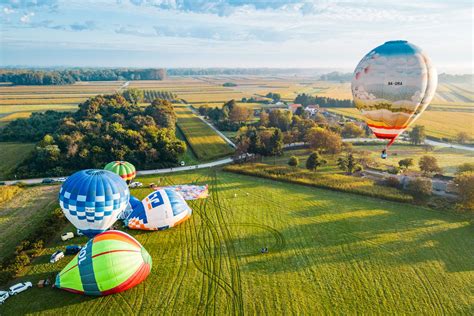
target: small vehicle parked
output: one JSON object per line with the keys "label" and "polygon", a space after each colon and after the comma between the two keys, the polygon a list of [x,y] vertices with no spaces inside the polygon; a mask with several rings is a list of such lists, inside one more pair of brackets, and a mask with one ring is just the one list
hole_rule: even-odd
{"label": "small vehicle parked", "polygon": [[50,280],[48,279],[43,279],[39,280],[37,286],[39,287],[37,288],[42,288],[46,287],[50,285]]}
{"label": "small vehicle parked", "polygon": [[55,180],[48,178],[42,180],[42,184],[51,184],[55,182]]}
{"label": "small vehicle parked", "polygon": [[3,181],[0,181],[0,186],[6,185],[7,184]]}
{"label": "small vehicle parked", "polygon": [[15,295],[24,291],[32,287],[32,283],[30,282],[21,282],[10,287],[9,290],[9,295]]}
{"label": "small vehicle parked", "polygon": [[141,187],[144,185],[140,182],[133,182],[128,186],[131,188],[136,188]]}
{"label": "small vehicle parked", "polygon": [[57,250],[59,251],[54,252],[51,256],[50,261],[50,263],[54,263],[62,259],[63,257],[64,259],[64,255],[63,251]]}
{"label": "small vehicle parked", "polygon": [[69,245],[71,246],[67,246],[66,249],[65,253],[66,255],[70,255],[77,254],[82,248],[81,246],[77,245]]}
{"label": "small vehicle parked", "polygon": [[7,291],[0,291],[0,305],[2,305],[7,299],[10,295],[9,294]]}
{"label": "small vehicle parked", "polygon": [[60,178],[59,178],[55,181],[60,182],[61,182],[61,183],[66,181],[67,178],[66,177],[62,177]]}
{"label": "small vehicle parked", "polygon": [[66,241],[70,239],[74,238],[74,233],[72,232],[69,232],[65,233],[61,235],[61,239],[64,241]]}

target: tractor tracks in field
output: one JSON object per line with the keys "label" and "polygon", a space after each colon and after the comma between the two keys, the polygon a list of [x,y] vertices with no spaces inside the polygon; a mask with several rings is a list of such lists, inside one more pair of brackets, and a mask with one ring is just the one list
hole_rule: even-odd
{"label": "tractor tracks in field", "polygon": [[225,200],[221,199],[219,191],[219,182],[216,171],[212,169],[212,188],[214,189],[211,196],[211,201],[213,202],[217,221],[217,227],[219,228],[221,235],[221,239],[224,243],[227,253],[225,257],[229,268],[230,278],[230,282],[234,292],[233,305],[233,314],[244,315],[244,307],[242,294],[242,290],[240,269],[232,235],[229,229],[229,224],[225,217],[224,212],[229,208],[225,204]]}

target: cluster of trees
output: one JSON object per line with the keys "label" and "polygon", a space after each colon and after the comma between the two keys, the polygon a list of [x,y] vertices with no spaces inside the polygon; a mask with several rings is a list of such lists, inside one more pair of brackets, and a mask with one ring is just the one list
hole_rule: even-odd
{"label": "cluster of trees", "polygon": [[152,102],[156,99],[161,99],[170,101],[174,101],[177,97],[177,95],[169,91],[149,90],[145,90],[144,93],[144,100],[147,102]]}
{"label": "cluster of trees", "polygon": [[252,113],[251,110],[244,106],[237,104],[235,100],[230,100],[221,107],[211,107],[201,106],[198,110],[199,114],[207,117],[212,121],[215,126],[221,130],[230,131],[237,131],[240,127],[245,125],[247,121],[251,118]]}
{"label": "cluster of trees", "polygon": [[279,102],[281,99],[281,95],[278,93],[268,92],[270,93],[267,93],[266,97],[272,99],[274,103]]}
{"label": "cluster of trees", "polygon": [[267,104],[271,104],[272,100],[267,98],[259,97],[252,97],[248,98],[244,97],[241,100],[241,102],[246,103],[256,103]]}
{"label": "cluster of trees", "polygon": [[231,82],[227,82],[222,85],[225,87],[235,87],[238,85],[235,83]]}
{"label": "cluster of trees", "polygon": [[418,145],[423,144],[426,138],[425,126],[417,125],[408,133],[410,141],[413,145]]}
{"label": "cluster of trees", "polygon": [[[326,164],[328,162],[324,159],[323,159],[319,152],[315,151],[314,151],[307,157],[306,162],[306,169],[307,169],[311,171],[315,171],[321,166]],[[298,157],[294,156],[291,156],[288,162],[288,166],[294,167],[298,166],[300,162],[299,161]]]}
{"label": "cluster of trees", "polygon": [[265,156],[280,156],[283,152],[283,135],[280,129],[276,128],[271,128],[248,126],[250,127],[242,127],[239,131],[237,138],[237,142],[236,155],[238,156],[247,153]]}
{"label": "cluster of trees", "polygon": [[50,70],[12,69],[6,69],[0,70],[0,82],[10,82],[17,85],[57,85],[72,84],[78,81],[103,81],[126,80],[163,80],[166,76],[166,69],[128,69],[124,68],[110,69],[88,69],[82,68],[80,69]]}
{"label": "cluster of trees", "polygon": [[309,74],[314,73],[314,69],[288,68],[171,68],[167,70],[168,76],[190,76],[213,75],[284,75],[305,74]]}
{"label": "cluster of trees", "polygon": [[[79,169],[90,168],[101,168],[107,163],[113,160],[128,160],[139,168],[158,168],[174,166],[178,164],[186,148],[184,142],[175,137],[175,130],[176,116],[170,101],[155,99],[150,106],[142,108],[129,102],[122,94],[111,95],[94,97],[79,105],[79,109],[75,113],[67,115],[58,121],[55,130],[36,131],[44,135],[37,145],[31,156],[22,163],[15,172],[19,175],[27,177],[45,175],[45,176],[67,174]],[[49,111],[50,115],[55,115],[54,111]],[[22,119],[28,121],[32,119]],[[13,122],[9,124],[19,124]]]}
{"label": "cluster of trees", "polygon": [[42,139],[45,135],[54,133],[57,129],[61,121],[71,113],[66,112],[60,112],[49,110],[43,113],[39,113],[33,112],[29,118],[25,119],[16,119],[8,124],[2,129],[0,129],[0,141],[36,142]]}
{"label": "cluster of trees", "polygon": [[295,98],[294,103],[301,104],[305,107],[311,104],[318,105],[321,107],[353,107],[353,101],[345,99],[338,99],[326,97],[314,96],[308,94],[302,93],[304,94],[300,94]]}

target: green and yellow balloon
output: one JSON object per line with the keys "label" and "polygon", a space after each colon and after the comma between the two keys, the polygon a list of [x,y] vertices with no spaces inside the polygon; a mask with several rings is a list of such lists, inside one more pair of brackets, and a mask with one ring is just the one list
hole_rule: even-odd
{"label": "green and yellow balloon", "polygon": [[129,183],[135,178],[136,174],[136,170],[133,164],[130,163],[126,161],[115,161],[108,163],[104,168],[104,169],[112,172],[118,175],[128,183]]}
{"label": "green and yellow balloon", "polygon": [[151,270],[152,264],[152,260],[149,254],[141,244],[131,236],[121,231],[107,231],[96,236],[87,243],[76,256],[56,277],[55,287],[74,293],[96,296],[101,296],[108,295],[124,291],[137,285],[146,279]]}

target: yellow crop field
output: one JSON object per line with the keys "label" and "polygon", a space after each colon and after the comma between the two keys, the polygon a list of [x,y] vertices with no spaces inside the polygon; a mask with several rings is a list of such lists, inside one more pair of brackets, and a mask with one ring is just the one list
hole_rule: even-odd
{"label": "yellow crop field", "polygon": [[[414,124],[415,125],[421,125],[425,126],[426,132],[427,135],[439,138],[453,138],[460,132],[465,132],[474,135],[474,113],[470,112],[446,111],[428,111],[430,110],[424,112]],[[359,119],[363,119],[359,111],[355,108],[328,108],[329,111],[350,117],[353,117]]]}

